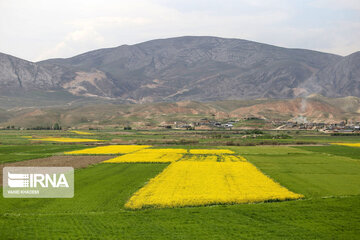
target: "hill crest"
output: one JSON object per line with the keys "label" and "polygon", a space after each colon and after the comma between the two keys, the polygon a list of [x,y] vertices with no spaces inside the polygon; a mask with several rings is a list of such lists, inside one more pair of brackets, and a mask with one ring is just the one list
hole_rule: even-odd
{"label": "hill crest", "polygon": [[358,65],[359,52],[343,57],[337,55],[302,49],[290,49],[239,39],[231,39],[212,37],[197,37],[188,36],[174,38],[153,40],[133,45],[123,45],[119,47],[95,50],[65,59],[52,59],[34,63],[3,54],[0,55],[0,89],[4,95],[9,91],[31,91],[35,90],[44,91],[65,91],[73,95],[81,97],[98,97],[132,103],[171,101],[213,101],[231,99],[292,98],[317,93],[330,97],[342,97],[350,95],[360,97],[360,76]]}

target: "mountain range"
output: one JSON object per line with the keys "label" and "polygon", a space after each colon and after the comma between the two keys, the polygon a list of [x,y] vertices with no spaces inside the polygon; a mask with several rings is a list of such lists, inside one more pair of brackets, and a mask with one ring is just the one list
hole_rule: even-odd
{"label": "mountain range", "polygon": [[342,97],[351,96],[360,97],[360,51],[344,57],[332,54],[302,49],[290,49],[239,39],[229,39],[214,37],[197,37],[187,36],[174,38],[153,40],[133,45],[123,45],[119,47],[95,50],[69,58],[59,59],[51,59],[39,62],[31,62],[5,54],[0,53],[0,96],[4,101],[5,97],[28,96],[32,99],[42,96],[46,99],[69,99],[73,100],[86,99],[90,101],[97,99],[104,101],[115,101],[123,103],[171,102],[188,100],[195,101],[211,101],[235,99],[254,99],[265,98],[288,99],[307,96],[314,93],[329,97]]}

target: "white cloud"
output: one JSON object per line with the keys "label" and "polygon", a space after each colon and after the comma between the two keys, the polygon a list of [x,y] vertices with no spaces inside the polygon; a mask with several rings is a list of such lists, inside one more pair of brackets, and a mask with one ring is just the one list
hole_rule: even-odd
{"label": "white cloud", "polygon": [[[286,13],[280,12],[270,12],[247,15],[231,16],[210,15],[205,12],[183,12],[164,6],[137,1],[136,3],[126,5],[126,7],[117,9],[117,16],[113,15],[81,18],[68,22],[75,30],[67,35],[64,39],[51,49],[46,51],[37,57],[38,60],[51,57],[62,56],[72,56],[68,53],[82,53],[87,46],[88,50],[92,48],[99,48],[129,43],[134,43],[161,37],[167,37],[185,35],[212,35],[228,37],[254,38],[257,30],[264,26],[283,21],[288,17]],[[97,11],[106,12],[110,10],[106,7]],[[81,46],[77,49],[78,43],[81,42]],[[231,25],[235,25],[231,28],[227,28]],[[114,6],[112,11],[116,11]]]}
{"label": "white cloud", "polygon": [[344,55],[348,55],[352,53],[360,50],[360,22],[354,22],[342,21],[331,27],[327,32],[323,34],[323,41],[327,41],[325,40],[330,39],[332,40],[320,50],[332,53],[336,53]]}
{"label": "white cloud", "polygon": [[311,5],[314,6],[321,8],[327,8],[337,10],[355,10],[360,11],[360,1],[358,0],[316,0],[312,2]]}
{"label": "white cloud", "polygon": [[[360,50],[359,17],[344,16],[340,14],[340,20],[334,12],[340,12],[331,8],[343,9],[347,11],[359,9],[359,0],[315,0],[309,5],[300,0],[289,1],[283,0],[270,0],[266,1],[254,0],[171,0],[139,0],[135,1],[115,0],[102,1],[98,0],[55,0],[51,1],[41,0],[0,0],[0,51],[14,55],[25,59],[38,60],[57,57],[70,57],[93,49],[117,46],[123,44],[133,44],[152,39],[188,35],[207,35],[240,38],[288,47],[305,48],[332,52],[346,55],[354,51]],[[330,25],[317,17],[317,11],[332,20]]]}
{"label": "white cloud", "polygon": [[45,51],[34,60],[40,60],[62,56],[71,56],[74,52],[81,51],[87,51],[91,47],[95,48],[105,44],[105,40],[93,27],[89,26],[75,31],[68,34],[63,41],[59,42],[56,46]]}

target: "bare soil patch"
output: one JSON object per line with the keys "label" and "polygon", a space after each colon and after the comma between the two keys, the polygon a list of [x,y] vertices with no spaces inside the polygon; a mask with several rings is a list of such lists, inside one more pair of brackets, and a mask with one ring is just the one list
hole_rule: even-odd
{"label": "bare soil patch", "polygon": [[35,159],[16,162],[13,162],[0,164],[0,186],[2,186],[3,176],[3,168],[6,167],[72,167],[76,169],[80,168],[84,168],[92,164],[98,163],[115,157],[113,156],[51,156],[51,157]]}

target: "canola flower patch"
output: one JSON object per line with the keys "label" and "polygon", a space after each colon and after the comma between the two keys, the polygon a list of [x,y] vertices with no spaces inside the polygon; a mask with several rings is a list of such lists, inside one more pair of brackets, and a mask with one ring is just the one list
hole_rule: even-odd
{"label": "canola flower patch", "polygon": [[135,193],[124,206],[131,209],[139,209],[151,207],[160,208],[167,208],[189,206],[199,206],[215,204],[226,204],[249,203],[276,200],[286,200],[302,198],[303,195],[294,193],[283,187],[265,175],[249,162],[210,162],[188,161],[178,161],[171,164],[161,173],[154,178],[145,186]]}
{"label": "canola flower patch", "polygon": [[238,155],[234,156],[236,155],[222,155],[221,158],[221,162],[244,162],[248,161],[242,156]]}
{"label": "canola flower patch", "polygon": [[217,155],[187,155],[180,161],[189,161],[206,162],[215,162],[219,161],[219,159]]}
{"label": "canola flower patch", "polygon": [[246,162],[246,160],[243,156],[237,155],[231,155],[226,154],[222,155],[187,155],[180,161],[188,161],[207,162]]}
{"label": "canola flower patch", "polygon": [[106,146],[102,146],[93,148],[89,148],[85,149],[72,151],[69,152],[65,152],[65,154],[124,154],[133,152],[146,148],[151,147],[148,145],[110,145]]}
{"label": "canola flower patch", "polygon": [[228,149],[190,149],[190,154],[199,154],[203,155],[210,154],[217,154],[215,155],[222,154],[234,154],[234,152]]}
{"label": "canola flower patch", "polygon": [[135,152],[135,153],[123,155],[115,158],[104,161],[106,163],[165,163],[174,162],[182,158],[183,155],[178,153],[168,153],[152,152],[154,153],[148,152]]}
{"label": "canola flower patch", "polygon": [[93,133],[82,131],[77,131],[73,130],[75,131],[69,131],[80,135],[95,135]]}
{"label": "canola flower patch", "polygon": [[54,137],[51,137],[47,138],[38,138],[34,139],[34,138],[28,140],[44,141],[61,142],[93,142],[106,141],[104,140],[93,139],[77,138],[68,138],[60,137],[56,138]]}
{"label": "canola flower patch", "polygon": [[149,149],[144,149],[139,152],[140,153],[173,153],[186,154],[187,152],[187,150],[186,149],[170,148],[157,149],[151,148],[147,148]]}
{"label": "canola flower patch", "polygon": [[331,143],[334,145],[348,146],[351,147],[360,147],[360,143]]}

